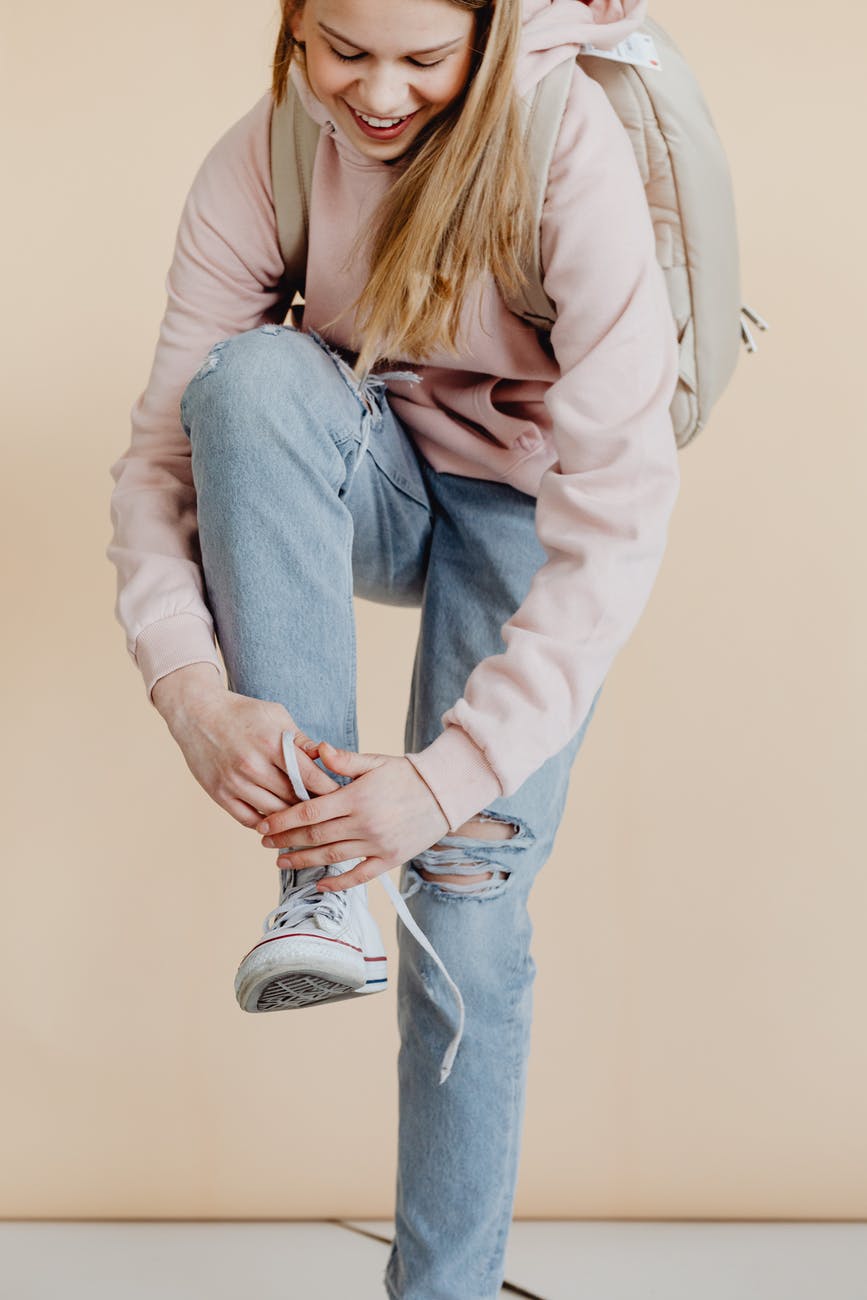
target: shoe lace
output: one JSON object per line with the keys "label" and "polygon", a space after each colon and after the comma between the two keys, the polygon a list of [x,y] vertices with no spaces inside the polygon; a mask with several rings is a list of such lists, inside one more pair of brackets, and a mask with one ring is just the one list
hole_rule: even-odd
{"label": "shoe lace", "polygon": [[[348,905],[348,890],[336,890],[323,893],[316,890],[316,882],[326,874],[343,874],[353,868],[364,859],[358,857],[324,867],[283,869],[287,878],[278,905],[265,917],[264,931],[284,925],[291,925],[324,915],[342,924]],[[449,1077],[464,1030],[465,1008],[461,993],[438,954],[407,908],[405,900],[420,889],[420,880],[416,878],[403,895],[384,873],[376,877],[404,925],[439,967],[454,996],[458,1010],[457,1028],[443,1056],[439,1079],[440,1085]],[[283,731],[282,747],[286,770],[298,799],[310,799],[299,769],[293,731]]]}
{"label": "shoe lace", "polygon": [[[283,869],[284,881],[280,902],[268,913],[263,923],[263,934],[284,927],[291,927],[315,919],[327,919],[335,930],[345,922],[348,909],[348,891],[337,891],[319,892],[316,887],[317,881],[326,874],[332,874],[329,869],[310,868],[306,869]],[[347,864],[338,864],[347,869]]]}

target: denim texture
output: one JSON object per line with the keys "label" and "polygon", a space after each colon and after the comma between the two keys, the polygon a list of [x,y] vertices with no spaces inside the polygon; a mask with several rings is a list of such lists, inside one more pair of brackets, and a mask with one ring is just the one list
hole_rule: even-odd
{"label": "denim texture", "polygon": [[[421,615],[404,736],[405,752],[422,750],[442,731],[440,716],[458,699],[475,664],[505,649],[499,630],[524,600],[535,572],[548,558],[535,532],[535,499],[506,484],[434,471],[388,406],[385,372],[357,384],[345,359],[318,336],[275,323],[218,341],[183,393],[179,413],[191,447],[205,592],[233,692],[281,702],[306,733],[357,751],[355,595],[375,602],[420,608]],[[579,732],[509,797],[501,797],[478,813],[511,824],[513,838],[499,841],[450,835],[401,867],[399,884],[413,915],[462,991],[467,1019],[452,1074],[438,1086],[439,1060],[454,1031],[454,1000],[438,967],[409,933],[398,926],[399,1130],[394,1241],[383,1280],[390,1300],[493,1300],[499,1293],[514,1197],[523,1122],[535,968],[527,901],[534,878],[549,856],[564,809],[571,768],[601,694],[601,687]],[[422,877],[420,867],[432,875],[493,873],[489,881],[456,885]]]}

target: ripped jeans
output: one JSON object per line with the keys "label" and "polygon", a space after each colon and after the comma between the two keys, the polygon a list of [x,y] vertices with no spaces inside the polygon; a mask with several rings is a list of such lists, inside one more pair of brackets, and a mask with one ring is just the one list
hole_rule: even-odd
{"label": "ripped jeans", "polygon": [[[346,362],[316,335],[267,324],[218,342],[182,394],[181,419],[190,438],[205,591],[233,692],[283,703],[301,730],[343,748],[358,750],[354,595],[374,602],[421,608],[404,741],[405,753],[421,750],[441,733],[441,714],[457,700],[477,662],[505,649],[499,630],[524,600],[534,573],[548,558],[535,532],[535,499],[504,483],[434,471],[390,409],[382,375],[357,385]],[[507,823],[511,839],[448,836],[401,867],[399,889],[463,995],[466,1027],[452,1072],[443,1087],[438,1084],[439,1063],[454,1032],[455,1004],[442,972],[407,930],[398,924],[399,1131],[394,1238],[383,1281],[391,1300],[491,1300],[499,1294],[518,1171],[535,974],[527,900],[534,878],[549,856],[563,811],[571,768],[599,698],[599,691],[578,733],[510,796],[497,799],[478,815]],[[439,882],[436,875],[478,876],[489,872],[490,878],[466,884]]]}

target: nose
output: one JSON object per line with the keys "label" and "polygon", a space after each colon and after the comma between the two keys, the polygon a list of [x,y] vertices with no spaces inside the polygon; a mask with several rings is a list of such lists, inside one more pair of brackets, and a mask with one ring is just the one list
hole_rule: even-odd
{"label": "nose", "polygon": [[358,106],[369,115],[385,118],[399,116],[407,112],[410,98],[405,75],[399,69],[382,66],[378,68],[371,68],[359,82]]}

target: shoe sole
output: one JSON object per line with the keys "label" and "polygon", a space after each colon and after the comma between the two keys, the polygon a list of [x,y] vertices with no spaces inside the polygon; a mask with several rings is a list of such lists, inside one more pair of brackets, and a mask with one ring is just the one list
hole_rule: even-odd
{"label": "shoe sole", "polygon": [[361,949],[342,941],[305,935],[290,935],[262,941],[247,953],[240,963],[234,982],[236,998],[243,1011],[264,1012],[285,1009],[294,1009],[351,994],[366,987],[366,964]]}
{"label": "shoe sole", "polygon": [[261,1012],[285,1009],[302,1009],[306,1006],[315,1006],[379,992],[386,991],[388,983],[385,957],[377,958],[365,958],[366,962],[374,964],[375,973],[370,975],[363,986],[352,988],[323,978],[314,972],[300,972],[272,979],[259,988],[254,1000],[247,990],[246,1003],[254,1002],[253,1006],[241,1004],[246,1010]]}
{"label": "shoe sole", "polygon": [[316,1002],[309,1003],[309,1005],[318,1005],[325,1001],[334,1002],[345,1000],[351,998],[386,991],[388,983],[386,964],[386,957],[365,958],[366,963],[372,964],[373,973],[369,975],[364,985],[353,989],[345,989],[331,994],[327,994]]}
{"label": "shoe sole", "polygon": [[288,1009],[301,1009],[305,1007],[319,1005],[356,992],[342,984],[330,981],[311,973],[300,972],[292,975],[272,979],[253,991],[252,997],[248,996],[247,1002],[241,1002],[243,1009],[260,1013]]}

